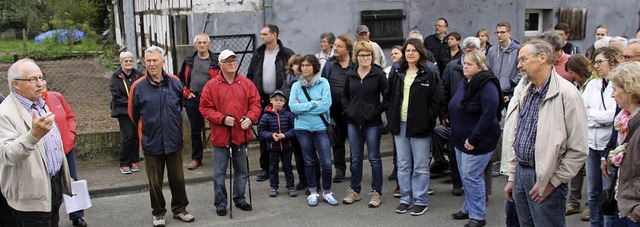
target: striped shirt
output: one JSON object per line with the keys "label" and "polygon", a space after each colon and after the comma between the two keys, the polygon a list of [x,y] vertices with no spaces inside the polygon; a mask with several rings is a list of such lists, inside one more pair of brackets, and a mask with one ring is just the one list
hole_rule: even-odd
{"label": "striped shirt", "polygon": [[[56,124],[54,123],[52,127],[48,133],[40,139],[44,142],[45,158],[47,170],[50,176],[55,176],[61,168],[64,160],[64,152],[62,147],[62,143],[61,136],[58,129]],[[34,109],[37,113],[38,118],[42,116],[46,113],[45,102],[43,98],[38,98],[37,102],[32,102],[26,98],[16,93],[14,93],[16,97],[20,103],[27,111],[30,115]]]}
{"label": "striped shirt", "polygon": [[535,86],[531,85],[522,107],[519,113],[520,115],[517,124],[516,134],[513,145],[517,158],[518,162],[521,162],[529,164],[535,164],[535,147],[537,128],[537,124],[539,116],[539,111],[541,104],[544,99],[549,88],[550,79],[548,79],[540,89],[536,90]]}

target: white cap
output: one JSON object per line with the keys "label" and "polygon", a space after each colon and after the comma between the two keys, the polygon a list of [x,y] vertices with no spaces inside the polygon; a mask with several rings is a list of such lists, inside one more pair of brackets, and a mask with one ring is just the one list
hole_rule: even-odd
{"label": "white cap", "polygon": [[235,57],[236,55],[233,51],[227,50],[223,50],[220,54],[218,58],[218,61],[222,61],[225,60],[230,57],[233,56]]}

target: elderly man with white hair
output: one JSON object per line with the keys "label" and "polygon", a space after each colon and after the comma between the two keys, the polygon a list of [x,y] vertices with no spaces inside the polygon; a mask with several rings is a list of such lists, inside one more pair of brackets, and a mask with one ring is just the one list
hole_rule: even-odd
{"label": "elderly man with white hair", "polygon": [[48,109],[42,96],[45,89],[44,82],[44,75],[34,61],[30,59],[22,59],[11,65],[8,71],[8,84],[11,92],[6,99],[0,106],[0,187],[6,201],[1,208],[5,210],[9,207],[13,216],[7,219],[5,211],[1,219],[3,224],[21,226],[58,226],[59,216],[58,211],[62,201],[62,193],[70,195],[70,174],[63,148],[61,136],[57,126],[54,121],[55,115]]}
{"label": "elderly man with white hair", "polygon": [[195,218],[185,210],[189,203],[186,193],[181,150],[183,146],[182,112],[183,102],[183,85],[177,77],[162,70],[165,62],[163,49],[156,46],[151,46],[145,52],[144,64],[147,71],[144,76],[133,83],[129,99],[128,112],[130,117],[137,125],[140,130],[140,140],[141,148],[144,152],[146,174],[148,178],[153,218],[153,226],[166,226],[164,217],[167,211],[162,189],[165,166],[172,196],[171,206],[174,218],[186,222],[192,222]]}
{"label": "elderly man with white hair", "polygon": [[621,52],[623,50],[627,47],[628,41],[628,39],[620,36],[614,36],[609,42],[609,46],[612,47],[618,48]]}

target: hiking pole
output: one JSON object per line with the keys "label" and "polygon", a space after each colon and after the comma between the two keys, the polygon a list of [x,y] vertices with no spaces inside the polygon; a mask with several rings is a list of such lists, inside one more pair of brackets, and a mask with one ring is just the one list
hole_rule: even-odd
{"label": "hiking pole", "polygon": [[[230,132],[229,141],[229,162],[230,182],[230,189],[228,193],[229,195],[227,199],[229,201],[230,207],[230,219],[233,219],[232,213],[233,207],[233,167],[233,163],[232,144],[232,126],[229,126],[229,134]],[[231,113],[230,115],[229,113],[228,117],[232,117]]]}
{"label": "hiking pole", "polygon": [[[249,198],[250,204],[254,205],[253,204],[252,201],[252,197],[251,182],[250,178],[251,179],[250,175],[249,166],[248,150],[249,142],[247,139],[246,130],[243,131],[245,132],[243,132],[246,145],[245,146],[245,154],[247,170],[247,177],[249,192]],[[243,119],[244,121],[246,117],[243,117]],[[251,127],[253,126],[248,126]]]}

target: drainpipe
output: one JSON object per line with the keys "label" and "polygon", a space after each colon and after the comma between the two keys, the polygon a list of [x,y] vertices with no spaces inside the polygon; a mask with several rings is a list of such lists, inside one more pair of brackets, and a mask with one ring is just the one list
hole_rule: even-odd
{"label": "drainpipe", "polygon": [[264,0],[264,12],[263,25],[270,24],[272,23],[272,16],[273,0]]}
{"label": "drainpipe", "polygon": [[127,50],[133,54],[133,59],[134,65],[132,66],[136,69],[138,68],[137,55],[138,54],[137,50],[137,46],[136,41],[137,43],[136,32],[136,25],[134,13],[135,9],[134,8],[134,0],[125,0],[121,3],[123,3],[124,18],[125,30],[126,44]]}

